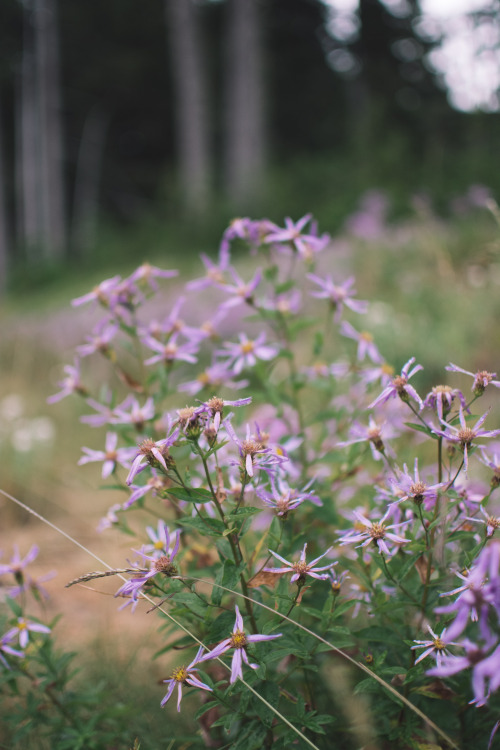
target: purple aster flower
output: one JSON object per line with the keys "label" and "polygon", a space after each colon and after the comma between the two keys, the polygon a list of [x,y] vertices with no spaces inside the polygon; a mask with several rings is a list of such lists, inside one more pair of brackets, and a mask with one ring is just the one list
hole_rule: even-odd
{"label": "purple aster flower", "polygon": [[17,624],[4,635],[4,638],[7,642],[13,639],[17,636],[19,640],[20,647],[24,649],[28,645],[30,633],[49,633],[51,632],[49,627],[37,622],[30,621],[23,617],[19,617],[17,620]]}
{"label": "purple aster flower", "polygon": [[276,357],[280,349],[275,345],[265,345],[266,335],[264,331],[255,339],[249,339],[245,333],[239,333],[239,343],[224,342],[225,351],[220,349],[216,354],[220,357],[227,358],[227,364],[231,365],[233,373],[237,375],[241,373],[244,368],[251,368],[255,366],[258,359],[268,361]]}
{"label": "purple aster flower", "polygon": [[80,364],[79,359],[75,357],[74,360],[74,365],[65,365],[64,370],[66,377],[56,384],[63,390],[47,398],[47,402],[51,404],[60,400],[71,394],[76,393],[84,396],[88,396],[88,392],[81,382],[80,375]]}
{"label": "purple aster flower", "polygon": [[387,451],[382,435],[382,431],[384,428],[384,438],[390,438],[395,437],[397,433],[390,424],[386,426],[386,422],[379,424],[370,416],[368,426],[365,426],[354,420],[349,430],[351,437],[350,439],[336,444],[335,448],[340,448],[363,442],[369,442],[374,460],[381,460],[383,456],[381,455]]}
{"label": "purple aster flower", "polygon": [[180,542],[180,530],[178,529],[175,534],[175,542],[172,550],[169,550],[170,544],[170,536],[168,527],[164,526],[164,541],[165,539],[164,554],[158,556],[156,549],[153,555],[149,556],[140,551],[143,561],[148,560],[150,564],[149,570],[137,567],[137,572],[134,577],[125,582],[115,594],[115,597],[125,597],[130,599],[120,609],[132,604],[132,611],[135,611],[139,597],[145,584],[158,574],[170,577],[175,576],[179,573],[176,566],[173,562],[178,551]]}
{"label": "purple aster flower", "polygon": [[491,488],[493,489],[500,486],[500,456],[495,452],[492,458],[489,457],[484,447],[485,446],[480,446],[480,452],[479,461],[489,468],[493,473],[491,477],[490,484]]}
{"label": "purple aster flower", "polygon": [[249,381],[244,379],[237,381],[232,379],[234,373],[228,364],[220,362],[214,364],[199,374],[195,380],[189,381],[182,383],[178,386],[178,390],[194,395],[204,389],[214,391],[218,391],[223,387],[231,388],[237,390],[248,386]]}
{"label": "purple aster flower", "polygon": [[[482,647],[466,639],[460,644],[465,650],[465,654],[461,656],[444,656],[440,665],[429,670],[427,674],[439,677],[448,677],[472,667],[472,685],[475,696],[473,702],[478,706],[485,705],[491,693],[500,688],[500,646],[496,647],[494,651],[488,655],[491,643]],[[488,690],[485,689],[488,681]]]}
{"label": "purple aster flower", "polygon": [[148,398],[142,407],[140,405],[138,401],[133,395],[128,395],[122,403],[114,408],[112,420],[112,424],[128,424],[133,425],[138,432],[143,432],[146,423],[154,419],[155,413],[155,406],[153,397]]}
{"label": "purple aster flower", "polygon": [[186,285],[186,289],[190,291],[197,291],[212,286],[224,284],[226,280],[225,273],[229,265],[230,257],[228,247],[221,245],[219,256],[219,260],[217,264],[212,261],[207,255],[202,253],[200,256],[205,267],[206,273],[205,277],[199,279],[195,279],[191,281]]}
{"label": "purple aster flower", "polygon": [[403,367],[400,375],[394,377],[390,383],[386,386],[382,392],[368,407],[370,409],[386,402],[390,399],[398,397],[402,400],[406,402],[411,398],[419,404],[421,410],[423,407],[423,403],[420,397],[414,388],[408,384],[409,379],[419,371],[423,369],[422,365],[416,365],[410,370],[411,365],[415,362],[415,357],[412,357]]}
{"label": "purple aster flower", "polygon": [[465,473],[467,476],[468,464],[468,453],[470,448],[473,447],[473,442],[478,438],[482,438],[497,437],[500,433],[500,429],[492,430],[486,430],[478,429],[481,427],[489,413],[488,409],[477,421],[473,428],[467,426],[464,414],[463,408],[460,407],[459,414],[460,428],[447,423],[443,420],[446,430],[441,430],[433,429],[434,433],[445,438],[450,442],[458,444],[464,453],[464,465]]}
{"label": "purple aster flower", "polygon": [[295,509],[305,501],[309,500],[318,505],[322,505],[321,500],[308,489],[313,480],[306,485],[302,490],[291,489],[281,477],[277,479],[278,488],[274,480],[271,481],[271,492],[267,491],[262,488],[257,488],[256,493],[266,506],[274,509],[277,516],[281,516],[285,519],[290,511]]}
{"label": "purple aster flower", "polygon": [[412,477],[409,472],[406,464],[404,464],[404,472],[398,474],[397,478],[389,480],[398,497],[397,503],[406,500],[411,500],[417,504],[425,503],[426,510],[434,505],[437,497],[437,491],[442,487],[447,486],[448,482],[443,482],[432,485],[428,485],[420,479],[418,467],[418,458],[415,458],[414,469],[414,473]]}
{"label": "purple aster flower", "polygon": [[103,320],[98,323],[95,327],[92,336],[85,336],[88,343],[79,346],[75,349],[81,357],[88,356],[98,352],[106,356],[110,354],[110,349],[109,345],[119,330],[118,324]]}
{"label": "purple aster flower", "polygon": [[482,505],[479,508],[479,512],[485,517],[482,519],[474,517],[466,517],[466,520],[487,525],[486,526],[486,537],[492,537],[496,529],[500,528],[500,517],[493,516],[487,513]]}
{"label": "purple aster flower", "polygon": [[[92,398],[87,398],[86,401],[87,405],[93,408],[96,412],[96,414],[80,416],[80,421],[94,427],[101,427],[112,422],[113,417],[113,413],[108,403],[103,404]],[[109,403],[111,399],[111,393],[108,393],[106,399]]]}
{"label": "purple aster flower", "polygon": [[23,575],[24,568],[36,558],[39,552],[39,547],[33,544],[29,551],[24,558],[21,558],[18,545],[14,544],[14,553],[9,563],[0,564],[0,575],[12,574],[18,581]]}
{"label": "purple aster flower", "polygon": [[102,473],[102,478],[106,480],[113,472],[118,464],[126,468],[130,468],[130,463],[137,453],[137,449],[134,447],[117,448],[118,434],[113,432],[108,432],[106,436],[105,451],[98,451],[85,447],[81,448],[85,454],[79,460],[77,465],[83,465],[92,462],[103,462]]}
{"label": "purple aster flower", "polygon": [[320,252],[328,243],[331,238],[327,235],[319,237],[311,232],[306,234],[302,232],[307,223],[312,219],[311,214],[307,214],[294,223],[290,217],[285,218],[285,229],[275,227],[268,232],[264,241],[267,244],[290,244],[304,260],[309,261],[313,258],[314,253]]}
{"label": "purple aster flower", "polygon": [[158,278],[171,278],[177,276],[179,272],[176,270],[163,270],[150,264],[145,262],[134,271],[128,279],[129,282],[136,283],[136,282],[148,284],[154,292],[158,290],[158,285],[155,280]]}
{"label": "purple aster flower", "polygon": [[196,412],[198,415],[205,414],[213,421],[211,427],[217,435],[223,416],[223,411],[226,406],[242,406],[250,404],[252,400],[252,397],[248,397],[235,400],[227,400],[214,396],[207,401],[202,403],[200,407],[197,407]]}
{"label": "purple aster flower", "polygon": [[126,480],[126,484],[130,485],[137,474],[146,468],[146,463],[155,468],[162,468],[167,474],[168,468],[166,460],[169,459],[169,448],[174,444],[178,437],[181,429],[178,425],[171,435],[164,439],[155,442],[152,439],[148,438],[139,445],[139,452],[133,462],[129,473]]}
{"label": "purple aster flower", "polygon": [[354,516],[358,522],[353,529],[339,539],[340,544],[343,545],[361,542],[358,546],[365,547],[373,542],[378,548],[380,552],[389,556],[392,554],[387,545],[385,539],[387,539],[398,545],[411,541],[388,530],[406,525],[407,521],[387,526],[385,522],[390,513],[390,508],[385,514],[379,522],[373,522],[366,518],[358,511],[353,511]]}
{"label": "purple aster flower", "polygon": [[326,551],[309,563],[306,562],[306,557],[307,543],[305,543],[300,555],[299,562],[289,562],[278,554],[271,550],[268,551],[278,560],[283,563],[285,567],[279,568],[264,568],[263,571],[279,574],[291,572],[292,576],[290,580],[291,583],[298,581],[298,585],[303,585],[308,575],[314,578],[322,580],[327,580],[329,576],[321,571],[329,571],[337,562],[333,562],[317,568],[316,563],[331,551],[334,547],[329,547]]}
{"label": "purple aster flower", "polygon": [[112,299],[118,291],[121,281],[121,277],[117,275],[109,279],[105,280],[99,284],[90,292],[82,296],[72,300],[72,306],[79,306],[91,301],[97,301],[105,307],[112,307]]}
{"label": "purple aster flower", "polygon": [[231,636],[220,643],[212,650],[203,656],[201,661],[219,657],[230,649],[234,649],[232,660],[231,674],[230,683],[233,684],[238,678],[242,679],[242,660],[252,669],[257,669],[259,665],[255,664],[249,662],[246,650],[247,645],[256,642],[272,640],[282,636],[282,634],[268,635],[249,635],[245,634],[243,619],[236,604],[235,608],[236,616],[234,627]]}
{"label": "purple aster flower", "polygon": [[355,282],[354,277],[349,277],[342,285],[335,285],[330,274],[323,278],[311,273],[306,276],[319,286],[321,290],[311,292],[311,295],[315,297],[329,300],[331,306],[334,311],[334,321],[339,322],[341,318],[344,304],[352,310],[359,313],[366,313],[368,307],[367,302],[353,299],[353,295],[357,293],[353,286]]}
{"label": "purple aster flower", "polygon": [[178,334],[174,333],[166,343],[162,343],[150,335],[146,335],[142,340],[144,345],[159,353],[147,359],[144,363],[146,365],[151,365],[162,362],[168,365],[172,365],[174,361],[179,360],[191,363],[196,363],[197,359],[195,355],[199,352],[199,343],[194,341],[187,342],[182,344],[177,343]]}
{"label": "purple aster flower", "polygon": [[182,698],[182,685],[186,685],[200,688],[205,690],[212,691],[212,688],[200,681],[194,673],[199,672],[195,665],[203,661],[202,654],[205,649],[201,645],[193,661],[186,667],[178,667],[173,670],[170,679],[162,680],[169,686],[166,694],[160,703],[162,707],[168,702],[177,684],[178,690],[177,712],[179,712]]}
{"label": "purple aster flower", "polygon": [[414,663],[417,664],[432,653],[436,659],[437,666],[441,666],[444,655],[448,655],[447,647],[451,645],[459,646],[460,644],[449,640],[446,636],[446,628],[444,628],[440,636],[435,633],[428,624],[427,628],[433,639],[423,640],[414,640],[415,645],[411,647],[412,650],[424,648],[425,649],[418,657]]}
{"label": "purple aster flower", "polygon": [[11,647],[9,644],[12,639],[7,637],[5,634],[0,640],[0,661],[6,669],[11,669],[4,655],[15,656],[18,658],[24,658],[25,655],[24,652],[18,650]]}
{"label": "purple aster flower", "polygon": [[231,439],[237,444],[240,456],[240,464],[242,471],[245,471],[248,477],[253,477],[256,468],[272,473],[276,466],[288,460],[284,455],[273,452],[270,448],[266,447],[260,442],[252,438],[249,425],[247,425],[246,434],[246,439],[242,441],[238,438],[230,421],[230,417],[227,417],[223,423],[226,430]]}
{"label": "purple aster flower", "polygon": [[221,304],[221,309],[231,308],[245,302],[250,305],[253,305],[254,299],[254,293],[260,282],[263,277],[259,268],[251,281],[245,283],[232,266],[229,270],[235,283],[231,284],[225,283],[221,285],[221,289],[231,293],[231,297]]}
{"label": "purple aster flower", "polygon": [[199,342],[201,339],[205,338],[205,334],[197,328],[188,325],[179,317],[181,309],[186,300],[186,296],[180,296],[175,303],[170,313],[165,317],[161,323],[154,321],[150,322],[146,328],[139,328],[139,335],[144,339],[147,337],[160,341],[166,338],[170,341],[170,336],[182,333],[183,336],[191,341]]}
{"label": "purple aster flower", "polygon": [[466,409],[466,400],[460,389],[454,389],[446,385],[439,385],[432,388],[432,389],[426,397],[424,403],[424,407],[435,409],[440,420],[443,420],[443,414],[449,412],[456,397],[459,398],[462,408]]}
{"label": "purple aster flower", "polygon": [[348,321],[341,321],[340,333],[344,336],[352,339],[358,343],[357,356],[358,361],[363,361],[367,355],[375,364],[383,364],[383,359],[379,351],[374,342],[372,334],[366,331],[358,332]]}
{"label": "purple aster flower", "polygon": [[113,526],[114,525],[118,524],[119,519],[117,513],[125,508],[125,504],[122,508],[122,505],[118,503],[111,506],[108,510],[105,516],[101,518],[97,527],[96,530],[100,533]]}
{"label": "purple aster flower", "polygon": [[496,377],[496,373],[492,373],[484,370],[473,373],[457,366],[452,363],[450,363],[445,369],[452,372],[460,372],[469,375],[474,379],[473,384],[471,389],[475,396],[479,396],[483,394],[488,385],[492,385],[500,389],[500,381],[492,379]]}

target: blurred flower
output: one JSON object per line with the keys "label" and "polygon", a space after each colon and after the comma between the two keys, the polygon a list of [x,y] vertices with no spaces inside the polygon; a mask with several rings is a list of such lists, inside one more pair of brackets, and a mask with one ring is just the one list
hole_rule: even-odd
{"label": "blurred flower", "polygon": [[357,356],[358,361],[363,361],[367,355],[375,364],[383,364],[383,358],[373,340],[373,335],[366,331],[359,332],[347,321],[341,321],[340,333],[344,336],[352,339],[358,343]]}
{"label": "blurred flower", "polygon": [[239,343],[226,342],[222,345],[226,348],[215,353],[221,358],[227,358],[226,364],[231,366],[233,373],[237,375],[241,373],[244,368],[250,368],[254,367],[259,359],[266,361],[273,359],[277,356],[279,349],[277,345],[266,345],[266,332],[261,332],[256,339],[249,339],[245,333],[238,333]]}
{"label": "blurred flower", "polygon": [[451,372],[458,372],[469,375],[474,379],[473,384],[471,389],[476,396],[482,395],[488,385],[492,385],[500,389],[500,381],[492,379],[496,377],[496,373],[492,373],[484,370],[473,373],[457,366],[451,363],[444,369]]}
{"label": "blurred flower", "polygon": [[319,298],[328,299],[334,312],[334,321],[339,322],[341,318],[344,304],[352,310],[359,313],[366,313],[368,307],[367,302],[359,300],[353,299],[353,295],[357,293],[353,286],[355,282],[354,277],[349,277],[342,285],[335,285],[330,274],[323,278],[309,272],[306,277],[320,287],[320,291],[312,291],[311,296]]}
{"label": "blurred flower", "polygon": [[27,620],[23,617],[19,617],[17,620],[17,624],[4,635],[4,639],[8,641],[18,636],[20,647],[24,649],[28,645],[30,633],[50,633],[50,628],[40,623]]}
{"label": "blurred flower", "polygon": [[82,385],[80,377],[80,364],[79,359],[75,357],[74,360],[74,365],[65,365],[64,370],[66,377],[56,384],[63,390],[47,398],[47,402],[51,404],[60,400],[71,394],[76,393],[84,396],[88,395],[87,389]]}
{"label": "blurred flower", "polygon": [[102,478],[106,480],[113,472],[118,464],[129,469],[130,461],[137,455],[137,449],[134,447],[117,448],[118,434],[113,432],[108,432],[106,436],[105,451],[98,451],[85,447],[81,447],[84,454],[78,461],[78,465],[83,465],[92,462],[103,462],[102,473]]}

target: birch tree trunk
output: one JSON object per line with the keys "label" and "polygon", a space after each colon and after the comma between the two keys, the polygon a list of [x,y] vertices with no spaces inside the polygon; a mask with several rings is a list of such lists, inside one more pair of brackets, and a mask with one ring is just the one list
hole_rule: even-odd
{"label": "birch tree trunk", "polygon": [[228,13],[226,54],[225,139],[225,192],[238,204],[242,204],[255,195],[262,178],[265,164],[266,140],[264,122],[264,97],[262,75],[262,57],[259,10],[257,0],[228,0]]}
{"label": "birch tree trunk", "polygon": [[205,212],[208,204],[210,169],[209,127],[207,85],[196,7],[192,0],[166,0],[165,7],[174,91],[174,111],[180,184],[183,200],[187,209],[198,214]]}

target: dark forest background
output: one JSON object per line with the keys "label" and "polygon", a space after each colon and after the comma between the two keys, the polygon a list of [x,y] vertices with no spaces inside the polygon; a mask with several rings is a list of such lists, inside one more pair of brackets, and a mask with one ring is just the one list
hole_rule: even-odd
{"label": "dark forest background", "polygon": [[144,237],[193,248],[215,241],[226,221],[236,213],[267,215],[276,220],[313,211],[324,229],[337,232],[366,189],[379,188],[388,192],[394,217],[408,212],[412,194],[426,193],[436,210],[445,212],[450,199],[474,183],[483,183],[498,195],[500,178],[496,160],[500,144],[499,113],[459,113],[449,105],[443,82],[429,64],[428,54],[440,39],[418,36],[420,12],[418,0],[410,0],[389,10],[380,0],[360,0],[356,32],[339,40],[331,31],[332,10],[316,0],[2,0],[0,12],[0,276],[3,286],[39,282],[56,269],[101,263],[114,253],[133,254]]}

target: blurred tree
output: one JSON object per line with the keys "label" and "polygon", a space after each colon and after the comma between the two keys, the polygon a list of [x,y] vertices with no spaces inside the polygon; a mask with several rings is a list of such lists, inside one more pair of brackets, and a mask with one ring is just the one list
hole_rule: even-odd
{"label": "blurred tree", "polygon": [[225,98],[224,185],[226,193],[236,205],[243,205],[254,197],[263,179],[267,151],[264,109],[264,92],[262,76],[262,59],[260,17],[260,9],[258,0],[227,0],[227,20],[225,53]]}
{"label": "blurred tree", "polygon": [[64,250],[66,241],[65,194],[63,179],[63,128],[62,123],[59,60],[58,50],[57,7],[55,0],[24,0],[24,26],[18,114],[20,121],[18,128],[20,135],[18,153],[19,157],[18,178],[21,208],[21,233],[28,253],[33,259],[39,251],[48,259],[60,257]]}
{"label": "blurred tree", "polygon": [[166,0],[166,14],[169,42],[171,72],[174,88],[174,110],[179,174],[182,196],[186,209],[197,214],[203,213],[207,210],[208,194],[210,183],[210,154],[208,92],[208,86],[205,77],[205,63],[201,37],[198,26],[197,7],[192,0]]}

